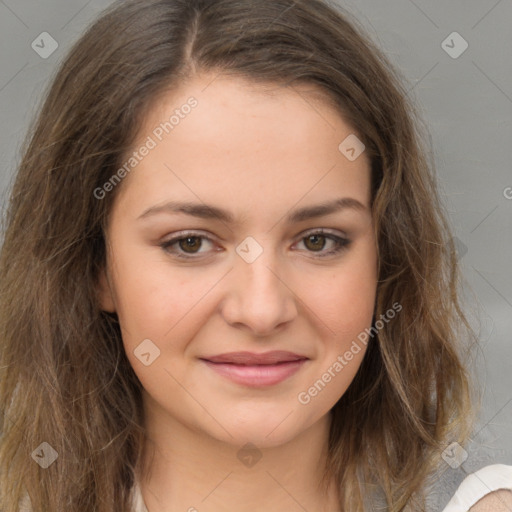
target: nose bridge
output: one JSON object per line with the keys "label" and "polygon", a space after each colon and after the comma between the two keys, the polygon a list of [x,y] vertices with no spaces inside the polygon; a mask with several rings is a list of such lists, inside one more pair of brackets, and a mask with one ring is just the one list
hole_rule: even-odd
{"label": "nose bridge", "polygon": [[271,250],[267,249],[251,263],[243,260],[237,262],[237,271],[238,277],[243,283],[245,289],[255,295],[261,295],[264,299],[266,295],[267,300],[271,300],[272,296],[281,293],[279,289],[282,284],[276,276],[279,272],[275,256]]}
{"label": "nose bridge", "polygon": [[253,239],[245,240],[237,248],[237,253],[234,271],[231,276],[231,281],[228,300],[224,311],[227,322],[244,324],[256,332],[269,332],[277,326],[293,318],[296,312],[293,295],[280,275],[282,271],[276,251],[268,243],[264,246]]}
{"label": "nose bridge", "polygon": [[236,272],[237,276],[243,283],[245,291],[253,296],[248,299],[264,299],[268,302],[276,299],[275,295],[281,293],[281,284],[276,276],[278,267],[276,253],[270,243],[261,244],[251,237],[249,237],[237,247],[237,252],[239,257],[236,266]]}
{"label": "nose bridge", "polygon": [[269,269],[275,267],[277,261],[276,252],[269,239],[259,236],[257,241],[253,236],[247,236],[236,248],[237,257],[235,265],[238,273],[244,278],[263,277],[268,277]]}

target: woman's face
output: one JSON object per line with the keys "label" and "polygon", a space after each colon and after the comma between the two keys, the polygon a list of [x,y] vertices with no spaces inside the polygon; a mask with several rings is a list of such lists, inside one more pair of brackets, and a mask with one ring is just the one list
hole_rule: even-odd
{"label": "woman's face", "polygon": [[[279,445],[293,438],[325,417],[352,382],[366,349],[356,338],[371,325],[377,284],[377,261],[370,209],[370,169],[367,157],[351,138],[339,147],[353,132],[336,111],[308,95],[304,87],[273,88],[271,95],[242,80],[210,76],[198,78],[161,98],[149,113],[134,147],[138,164],[124,178],[114,205],[107,234],[109,247],[107,279],[102,278],[102,308],[118,314],[127,356],[143,386],[146,419],[154,425],[180,426],[240,446],[249,441],[260,447]],[[274,351],[282,352],[261,359],[253,358]]]}

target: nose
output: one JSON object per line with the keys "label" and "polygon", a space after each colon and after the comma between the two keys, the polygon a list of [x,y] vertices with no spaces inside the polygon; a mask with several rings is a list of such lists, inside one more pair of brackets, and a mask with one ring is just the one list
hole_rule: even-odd
{"label": "nose", "polygon": [[246,330],[255,336],[268,336],[297,317],[296,297],[293,291],[293,284],[290,280],[289,274],[285,274],[282,267],[278,266],[276,259],[270,250],[266,250],[254,261],[249,263],[236,255],[235,267],[228,277],[229,281],[227,292],[222,304],[221,313],[226,322],[232,326]]}

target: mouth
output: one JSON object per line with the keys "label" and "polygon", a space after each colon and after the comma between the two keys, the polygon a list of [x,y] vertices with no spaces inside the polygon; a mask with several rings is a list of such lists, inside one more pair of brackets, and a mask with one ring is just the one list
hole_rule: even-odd
{"label": "mouth", "polygon": [[309,359],[305,356],[283,351],[273,351],[260,354],[245,352],[235,352],[213,356],[201,359],[208,367],[218,374],[238,384],[250,387],[265,387],[277,384],[287,379],[297,372]]}
{"label": "mouth", "polygon": [[213,363],[217,363],[241,365],[273,365],[281,363],[285,363],[308,359],[306,356],[301,355],[286,351],[272,351],[263,353],[239,352],[233,352],[202,358],[202,359]]}

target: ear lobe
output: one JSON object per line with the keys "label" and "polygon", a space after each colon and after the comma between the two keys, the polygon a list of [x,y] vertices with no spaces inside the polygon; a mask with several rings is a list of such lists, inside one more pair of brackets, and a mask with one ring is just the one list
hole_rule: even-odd
{"label": "ear lobe", "polygon": [[116,311],[115,303],[111,287],[106,274],[104,268],[100,273],[98,280],[97,289],[98,300],[101,310],[110,313],[115,313]]}

